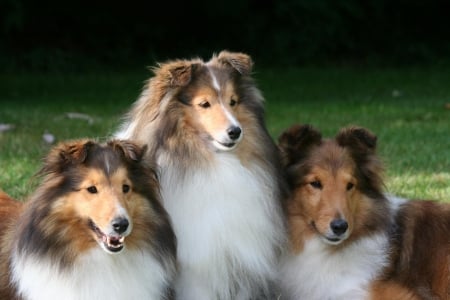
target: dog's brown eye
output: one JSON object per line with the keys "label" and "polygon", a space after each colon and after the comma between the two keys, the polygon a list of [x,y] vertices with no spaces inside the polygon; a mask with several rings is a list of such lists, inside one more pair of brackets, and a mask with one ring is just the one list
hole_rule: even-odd
{"label": "dog's brown eye", "polygon": [[232,107],[236,105],[237,103],[238,102],[234,99],[231,99],[230,102],[230,106],[232,106]]}
{"label": "dog's brown eye", "polygon": [[87,188],[87,191],[90,193],[94,194],[98,192],[96,186],[91,186]]}
{"label": "dog's brown eye", "polygon": [[346,188],[348,189],[346,190],[351,190],[354,186],[354,184],[352,183],[348,183]]}
{"label": "dog's brown eye", "polygon": [[130,186],[126,184],[125,183],[122,187],[123,194],[124,193],[128,193],[130,190]]}
{"label": "dog's brown eye", "polygon": [[211,106],[209,102],[208,101],[204,101],[200,103],[199,106],[203,108],[209,108]]}
{"label": "dog's brown eye", "polygon": [[320,181],[317,180],[315,181],[310,182],[310,185],[315,188],[318,189],[322,189],[322,185]]}

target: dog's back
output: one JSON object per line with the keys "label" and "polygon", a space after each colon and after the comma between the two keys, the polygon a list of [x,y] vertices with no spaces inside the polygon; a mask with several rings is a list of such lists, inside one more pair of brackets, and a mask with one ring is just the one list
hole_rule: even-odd
{"label": "dog's back", "polygon": [[[19,202],[12,198],[4,192],[5,191],[0,190],[0,219],[3,224],[7,223],[16,218],[20,211],[23,206],[23,203]],[[3,236],[6,228],[6,226],[0,226],[0,236]]]}
{"label": "dog's back", "polygon": [[408,201],[399,207],[395,220],[396,227],[392,234],[391,263],[382,276],[381,282],[395,282],[413,291],[422,299],[450,299],[450,204],[441,203],[430,201],[418,200],[414,201]]}
{"label": "dog's back", "polygon": [[0,271],[0,299],[5,299],[12,300],[17,299],[11,289],[5,289],[2,287],[8,286],[11,274],[9,268],[9,261],[10,255],[9,251],[8,251],[12,236],[9,233],[10,227],[17,218],[21,211],[23,207],[23,203],[19,202],[12,198],[0,189]]}

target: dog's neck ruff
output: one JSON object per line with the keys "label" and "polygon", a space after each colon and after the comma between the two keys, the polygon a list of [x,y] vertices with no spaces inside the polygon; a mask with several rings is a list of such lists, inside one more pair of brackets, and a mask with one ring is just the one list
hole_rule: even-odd
{"label": "dog's neck ruff", "polygon": [[176,169],[161,164],[162,197],[166,208],[172,218],[174,229],[178,239],[178,256],[181,268],[179,277],[176,284],[177,295],[182,299],[196,300],[209,299],[249,299],[259,291],[268,292],[269,286],[274,280],[278,249],[283,243],[283,223],[277,201],[278,193],[276,181],[270,171],[261,166],[249,162],[249,167],[244,167],[236,156],[228,152],[216,153],[213,161],[208,168],[190,168],[184,176],[179,176]]}
{"label": "dog's neck ruff", "polygon": [[130,299],[150,299],[159,300],[164,298],[170,279],[162,266],[163,262],[159,262],[150,253],[140,250],[131,250],[124,249],[122,253],[115,255],[108,254],[98,247],[79,256],[72,267],[67,269],[61,269],[51,261],[51,257],[36,257],[32,255],[21,255],[16,252],[12,259],[13,282],[22,298],[29,300],[54,300],[58,299],[73,300],[82,300],[105,299],[115,300]]}
{"label": "dog's neck ruff", "polygon": [[317,236],[306,240],[303,251],[297,255],[289,254],[284,258],[281,264],[281,271],[282,289],[288,299],[330,300],[335,299],[367,299],[369,283],[379,275],[388,262],[388,235],[383,232],[379,232],[355,241],[344,248],[333,250]]}

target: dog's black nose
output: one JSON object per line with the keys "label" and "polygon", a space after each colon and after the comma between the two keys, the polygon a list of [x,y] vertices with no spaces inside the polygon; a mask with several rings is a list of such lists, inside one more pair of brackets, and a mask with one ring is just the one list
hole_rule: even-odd
{"label": "dog's black nose", "polygon": [[233,140],[237,140],[240,136],[242,131],[240,127],[236,126],[232,126],[227,129],[228,136]]}
{"label": "dog's black nose", "polygon": [[334,234],[338,235],[342,235],[343,234],[347,231],[348,227],[348,222],[342,219],[335,219],[330,223],[330,227]]}
{"label": "dog's black nose", "polygon": [[113,228],[116,233],[120,234],[124,233],[127,229],[129,225],[129,220],[123,217],[119,217],[115,219],[114,219],[112,223]]}

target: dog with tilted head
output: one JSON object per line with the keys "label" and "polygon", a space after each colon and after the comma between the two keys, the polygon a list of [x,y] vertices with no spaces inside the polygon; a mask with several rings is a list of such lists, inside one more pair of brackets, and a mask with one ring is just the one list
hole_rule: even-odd
{"label": "dog with tilted head", "polygon": [[376,153],[376,136],[365,128],[351,127],[343,129],[332,139],[323,139],[320,132],[308,125],[295,125],[283,133],[278,140],[292,193],[286,205],[290,245],[282,260],[280,275],[282,290],[282,299],[307,299],[312,300],[335,299],[411,300],[424,299],[450,299],[450,205],[431,201],[410,201],[387,195],[383,192],[382,165]]}
{"label": "dog with tilted head", "polygon": [[164,205],[171,217],[178,242],[178,261],[180,269],[176,283],[177,298],[186,300],[273,299],[276,292],[276,271],[279,254],[286,237],[281,201],[286,191],[276,146],[265,128],[263,98],[251,76],[253,62],[247,54],[223,51],[206,62],[200,59],[168,61],[153,69],[155,74],[149,81],[140,97],[133,106],[116,136],[133,140],[150,145],[147,158],[155,156],[161,173],[160,178]]}
{"label": "dog with tilted head", "polygon": [[79,300],[108,299],[173,299],[173,280],[176,272],[176,240],[167,215],[160,201],[159,186],[154,167],[147,161],[142,160],[146,148],[130,142],[117,140],[102,144],[87,139],[59,144],[52,149],[46,158],[41,173],[43,181],[27,202],[14,201],[4,193],[0,193],[0,269],[0,299],[56,299]]}

